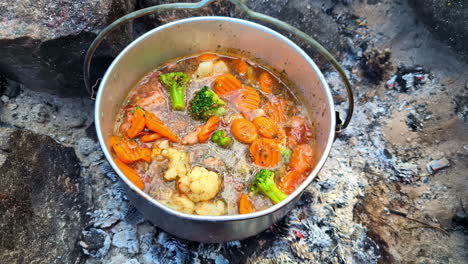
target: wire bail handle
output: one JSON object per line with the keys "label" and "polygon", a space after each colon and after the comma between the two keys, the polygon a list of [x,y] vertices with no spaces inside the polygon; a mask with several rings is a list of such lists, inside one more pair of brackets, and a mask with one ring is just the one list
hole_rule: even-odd
{"label": "wire bail handle", "polygon": [[[348,100],[348,107],[345,120],[342,122],[337,111],[336,114],[337,120],[336,125],[336,135],[346,128],[350,123],[354,107],[354,99],[351,84],[342,66],[337,61],[331,53],[327,50],[313,38],[302,31],[282,21],[267,15],[253,11],[249,8],[240,0],[227,0],[234,5],[251,18],[267,23],[271,24],[281,29],[288,31],[301,39],[307,43],[326,59],[335,69],[339,74],[346,88]],[[196,10],[207,6],[217,0],[204,0],[194,3],[174,3],[158,5],[138,10],[121,17],[102,30],[94,40],[88,49],[84,60],[83,71],[84,80],[86,89],[91,96],[94,97],[94,86],[90,86],[90,69],[92,58],[96,50],[106,36],[118,27],[140,17],[157,13],[161,11],[170,10]]]}

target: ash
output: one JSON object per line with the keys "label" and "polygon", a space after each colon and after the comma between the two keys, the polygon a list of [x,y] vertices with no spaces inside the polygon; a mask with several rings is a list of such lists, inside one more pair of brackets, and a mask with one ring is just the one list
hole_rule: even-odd
{"label": "ash", "polygon": [[[67,99],[27,90],[11,97],[1,96],[4,106],[1,113],[2,125],[24,129],[50,136],[65,146],[73,146],[81,162],[82,175],[85,179],[89,206],[88,221],[76,243],[86,263],[278,263],[394,263],[403,262],[426,263],[466,263],[467,257],[464,248],[466,237],[466,194],[462,184],[466,179],[468,140],[466,136],[466,100],[466,65],[458,60],[448,49],[439,50],[439,45],[420,24],[414,24],[410,18],[391,22],[381,20],[384,11],[394,18],[409,7],[404,4],[382,3],[374,6],[347,0],[326,11],[336,22],[347,45],[341,60],[351,78],[355,93],[355,110],[351,124],[335,141],[329,158],[318,176],[302,196],[298,204],[285,218],[257,236],[244,240],[218,244],[205,244],[181,240],[161,230],[146,220],[128,201],[122,184],[105,159],[96,141],[92,119],[92,102],[85,99]],[[344,99],[346,94],[337,73],[329,69],[323,72],[334,93],[338,109],[343,117],[347,107]],[[414,47],[410,29],[428,37],[426,53]],[[428,224],[447,230],[449,235],[399,216],[391,215],[389,208],[398,211]],[[450,165],[434,174],[426,171],[426,167],[435,167],[433,160],[450,160]],[[443,52],[453,68],[441,67],[435,54]],[[400,36],[402,31],[406,34],[398,43],[392,40],[394,36]],[[435,56],[433,60],[426,59],[427,54]]]}

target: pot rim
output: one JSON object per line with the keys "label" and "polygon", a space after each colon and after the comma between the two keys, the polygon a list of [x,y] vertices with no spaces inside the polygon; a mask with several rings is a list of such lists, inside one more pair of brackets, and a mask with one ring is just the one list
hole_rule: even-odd
{"label": "pot rim", "polygon": [[[287,205],[303,192],[311,183],[323,166],[328,157],[334,140],[336,123],[334,101],[329,87],[322,73],[310,57],[301,48],[288,38],[277,32],[267,27],[251,21],[236,18],[217,16],[201,16],[199,17],[187,18],[168,23],[155,28],[142,35],[125,47],[113,61],[107,70],[100,84],[96,99],[95,110],[95,125],[99,142],[107,160],[120,177],[130,189],[137,193],[165,212],[185,219],[197,221],[216,222],[238,221],[258,218],[267,215],[271,214]],[[267,209],[253,213],[247,214],[228,215],[220,216],[203,216],[179,212],[166,206],[135,186],[121,171],[115,163],[113,158],[107,147],[101,131],[100,116],[99,110],[100,110],[104,87],[110,78],[111,72],[123,56],[145,39],[162,30],[182,24],[196,22],[199,21],[214,21],[231,22],[240,24],[260,30],[272,35],[290,46],[304,58],[317,75],[325,91],[330,111],[330,124],[329,137],[324,150],[320,159],[313,170],[299,187],[285,199],[279,203],[272,206]]]}

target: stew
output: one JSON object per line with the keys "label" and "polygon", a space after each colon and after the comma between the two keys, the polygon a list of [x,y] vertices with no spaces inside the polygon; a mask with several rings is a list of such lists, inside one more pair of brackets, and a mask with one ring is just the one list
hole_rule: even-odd
{"label": "stew", "polygon": [[261,65],[247,59],[212,53],[204,53],[165,63],[145,76],[130,92],[123,104],[117,117],[114,134],[109,141],[116,164],[127,177],[139,188],[164,204],[174,209],[185,213],[203,215],[223,215],[246,214],[266,209],[286,198],[304,181],[313,168],[315,161],[315,135],[311,121],[302,104],[278,77]]}

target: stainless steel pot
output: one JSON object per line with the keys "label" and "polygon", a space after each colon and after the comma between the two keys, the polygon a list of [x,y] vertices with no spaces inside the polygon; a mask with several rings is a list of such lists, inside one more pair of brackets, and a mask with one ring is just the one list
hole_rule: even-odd
{"label": "stainless steel pot", "polygon": [[[155,28],[128,45],[112,63],[102,80],[97,95],[95,109],[95,120],[98,138],[107,159],[123,181],[127,189],[129,199],[144,215],[149,220],[162,229],[181,238],[203,242],[218,242],[243,239],[254,235],[266,229],[281,218],[292,209],[304,190],[316,176],[326,160],[335,137],[336,129],[335,109],[330,90],[321,72],[311,58],[293,42],[282,35],[264,26],[244,20],[224,17],[196,17],[177,21]],[[265,210],[245,215],[213,216],[202,216],[185,214],[166,207],[139,189],[125,177],[113,161],[107,139],[112,135],[115,118],[124,99],[135,84],[147,73],[168,60],[183,56],[206,51],[222,51],[227,49],[234,49],[246,52],[280,72],[284,71],[289,80],[296,85],[296,92],[306,105],[317,129],[317,139],[320,158],[315,168],[303,184],[285,200]],[[88,79],[90,58],[98,45],[93,44],[86,61],[85,75]],[[346,126],[350,118],[350,112],[348,112],[347,121],[341,128]],[[206,4],[212,1],[202,1]],[[345,80],[348,86],[350,81]],[[89,86],[87,78],[85,83]]]}

